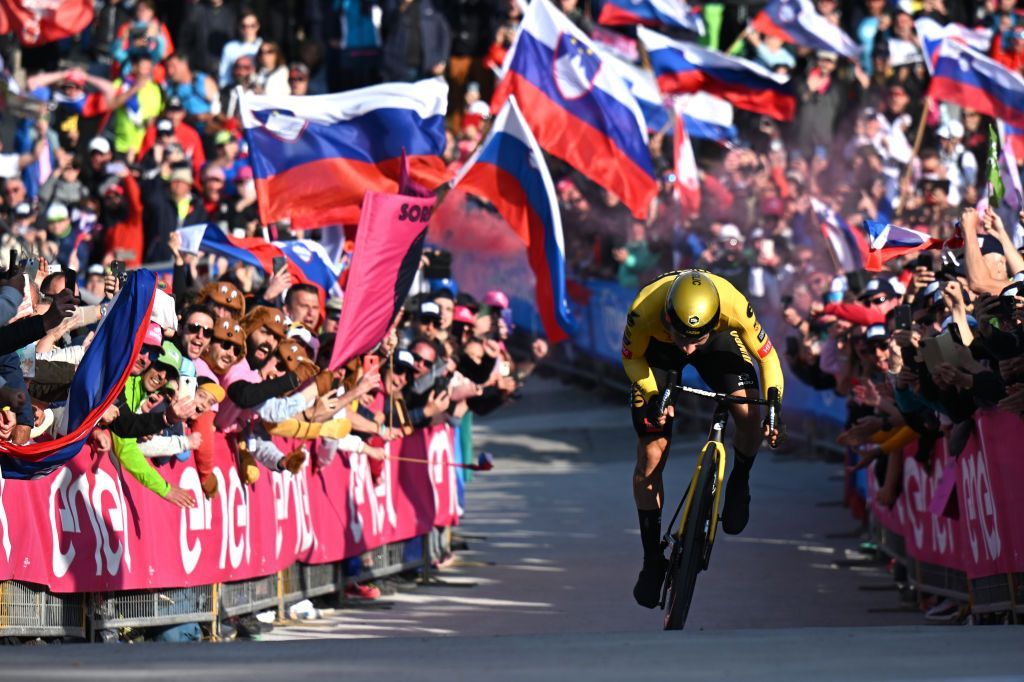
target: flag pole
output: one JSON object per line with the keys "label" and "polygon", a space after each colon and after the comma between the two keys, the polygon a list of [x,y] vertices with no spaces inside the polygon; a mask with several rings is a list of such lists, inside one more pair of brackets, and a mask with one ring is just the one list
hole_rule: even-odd
{"label": "flag pole", "polygon": [[900,185],[900,201],[895,214],[895,220],[899,220],[904,210],[907,197],[904,187],[909,180],[913,169],[913,163],[919,153],[923,140],[927,117],[931,102],[931,97],[926,95],[924,102],[912,152],[912,154],[902,177]]}

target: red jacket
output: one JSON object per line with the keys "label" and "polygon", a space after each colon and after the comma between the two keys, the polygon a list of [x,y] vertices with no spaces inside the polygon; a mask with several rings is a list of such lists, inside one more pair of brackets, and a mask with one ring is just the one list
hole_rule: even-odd
{"label": "red jacket", "polygon": [[885,322],[885,314],[875,308],[856,303],[829,303],[824,306],[823,314],[828,315],[833,315],[841,319],[860,325],[868,326],[874,324],[881,324]]}
{"label": "red jacket", "polygon": [[132,252],[133,256],[122,258],[130,268],[141,266],[144,250],[143,215],[143,207],[140,189],[137,182],[133,176],[129,175],[122,180],[121,185],[125,193],[125,201],[128,206],[128,218],[118,223],[106,226],[105,243],[106,252],[114,254],[117,249]]}
{"label": "red jacket", "polygon": [[[193,173],[198,188],[201,171],[206,162],[206,158],[201,136],[193,127],[183,122],[174,129],[175,136],[187,155],[191,156]],[[156,138],[156,127],[153,123],[148,126],[138,153],[138,158],[143,158],[154,145]]]}

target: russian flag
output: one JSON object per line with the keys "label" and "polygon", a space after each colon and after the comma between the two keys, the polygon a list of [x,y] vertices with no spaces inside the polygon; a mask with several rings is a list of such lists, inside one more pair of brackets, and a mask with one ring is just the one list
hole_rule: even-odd
{"label": "russian flag", "polygon": [[760,33],[774,36],[789,43],[818,50],[832,51],[851,59],[856,59],[861,51],[859,45],[839,27],[833,24],[820,14],[809,0],[772,0],[755,18],[751,25],[752,29]]}
{"label": "russian flag", "polygon": [[760,65],[745,59],[729,56],[688,43],[679,42],[644,27],[637,27],[638,38],[645,46],[660,89],[666,94],[681,94],[705,91],[723,98],[737,107],[786,121],[793,119],[796,108],[796,99],[788,78],[772,72]]}
{"label": "russian flag", "polygon": [[943,40],[938,48],[933,75],[928,93],[933,98],[954,103],[992,117],[1001,119],[1014,126],[1024,127],[1024,76],[1012,71],[981,53],[953,40]]}
{"label": "russian flag", "polygon": [[706,29],[702,16],[682,0],[606,0],[598,17],[598,24],[606,26],[629,26],[633,25],[660,26],[691,31],[701,36],[705,35]]}
{"label": "russian flag", "polygon": [[247,95],[240,96],[240,108],[255,176],[261,222],[267,224],[290,219],[292,227],[301,229],[357,223],[365,191],[397,192],[403,150],[409,157],[414,181],[434,189],[450,179],[442,158],[446,143],[444,121],[447,104],[447,85],[438,78],[412,83],[389,83],[329,95],[274,97]]}
{"label": "russian flag", "polygon": [[870,242],[870,249],[867,260],[864,266],[866,270],[875,272],[883,270],[882,265],[891,260],[923,250],[943,248],[943,240],[932,237],[927,233],[886,223],[867,220],[863,222],[867,229]]}
{"label": "russian flag", "polygon": [[688,135],[682,111],[677,100],[676,106],[674,150],[674,161],[676,180],[676,192],[685,215],[693,217],[699,215],[701,206],[701,194],[699,173],[690,139]]}
{"label": "russian flag", "polygon": [[324,298],[339,293],[338,279],[342,270],[334,264],[321,244],[308,239],[287,241],[269,242],[259,237],[237,238],[225,233],[215,224],[201,224],[183,227],[178,230],[182,237],[182,249],[190,254],[201,250],[245,263],[258,269],[266,276],[273,274],[273,261],[275,257],[285,257],[290,275],[296,283],[311,284],[322,290]]}
{"label": "russian flag", "polygon": [[608,68],[590,40],[563,14],[547,2],[532,2],[528,7],[502,69],[503,77],[492,100],[492,112],[498,113],[510,95],[515,95],[531,129],[542,148],[575,168],[597,184],[618,195],[637,218],[645,218],[658,188],[647,144],[646,122],[639,106],[624,80],[612,69]]}
{"label": "russian flag", "polygon": [[865,268],[865,263],[869,258],[869,244],[864,234],[854,229],[828,206],[812,196],[811,201],[812,209],[819,223],[822,234],[829,245],[831,250],[843,272],[858,271]]}
{"label": "russian flag", "polygon": [[690,138],[720,141],[734,140],[738,134],[734,122],[734,108],[728,101],[705,92],[698,92],[693,94],[679,95],[674,98],[674,107],[682,111],[687,134]]}
{"label": "russian flag", "polygon": [[102,320],[72,379],[65,408],[66,435],[52,440],[19,445],[0,440],[0,469],[4,479],[30,479],[45,476],[66,463],[78,453],[105,412],[120,395],[142,346],[152,311],[157,282],[155,274],[148,270],[137,270],[129,273],[127,282],[115,298],[107,314]]}
{"label": "russian flag", "polygon": [[496,118],[487,138],[462,169],[454,184],[456,188],[475,195],[491,203],[527,246],[528,259],[536,278],[537,307],[547,336],[554,343],[566,339],[575,326],[568,305],[565,278],[565,247],[556,193],[540,147],[527,125],[514,96],[510,96]]}

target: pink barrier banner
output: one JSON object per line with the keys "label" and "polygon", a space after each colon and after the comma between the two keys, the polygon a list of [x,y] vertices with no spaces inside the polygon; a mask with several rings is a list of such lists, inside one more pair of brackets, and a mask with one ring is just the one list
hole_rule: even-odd
{"label": "pink barrier banner", "polygon": [[1024,423],[1017,416],[999,411],[984,411],[977,414],[975,431],[958,457],[950,459],[945,439],[938,442],[931,462],[927,466],[915,460],[916,443],[903,451],[903,491],[892,510],[884,507],[875,500],[878,487],[873,470],[868,477],[868,491],[873,515],[883,526],[904,537],[908,556],[918,560],[963,571],[971,578],[1024,571],[1024,519],[1019,506],[1019,491],[1024,483],[1024,459],[1012,444],[1024,440]]}
{"label": "pink barrier banner", "polygon": [[[366,455],[341,452],[324,468],[306,467],[297,475],[262,470],[259,480],[249,487],[242,485],[233,456],[221,434],[217,434],[214,475],[218,477],[218,494],[210,501],[203,495],[195,466],[174,460],[158,470],[171,483],[192,491],[199,503],[194,509],[181,510],[158,497],[121,471],[111,456],[98,456],[86,447],[65,467],[44,478],[30,481],[0,480],[0,580],[13,579],[45,585],[53,592],[84,592],[192,586],[247,579],[272,574],[296,562],[321,563],[342,560],[387,543],[404,540],[426,533],[432,526],[457,524],[456,480],[450,466],[454,450],[453,431],[447,427],[431,427],[386,445],[391,455],[375,478]],[[427,462],[398,461],[398,456]]]}

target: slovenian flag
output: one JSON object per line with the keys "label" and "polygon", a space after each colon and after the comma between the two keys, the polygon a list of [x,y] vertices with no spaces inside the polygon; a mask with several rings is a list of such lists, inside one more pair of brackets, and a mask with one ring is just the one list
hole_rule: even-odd
{"label": "slovenian flag", "polygon": [[819,224],[822,233],[843,272],[858,271],[865,268],[865,264],[869,257],[869,245],[867,239],[863,233],[854,229],[828,206],[814,197],[810,199],[812,209]]}
{"label": "slovenian flag", "polygon": [[181,227],[178,231],[182,238],[182,251],[196,254],[199,250],[243,262],[256,268],[266,277],[273,274],[273,261],[275,257],[285,257],[290,275],[295,283],[311,284],[322,290],[324,298],[340,293],[338,279],[341,275],[341,268],[334,263],[321,244],[307,239],[269,242],[261,237],[237,238],[225,233],[216,225],[211,223]]}
{"label": "slovenian flag", "polygon": [[929,17],[922,17],[915,20],[915,29],[921,41],[921,48],[925,56],[925,63],[929,73],[933,73],[935,63],[937,59],[939,48],[943,40],[948,39],[961,43],[983,53],[988,51],[992,40],[992,29],[983,27],[969,28],[961,24],[954,22],[944,25]]}
{"label": "slovenian flag", "polygon": [[277,97],[241,95],[240,109],[254,171],[261,223],[268,224],[289,219],[293,228],[303,229],[357,223],[365,191],[397,192],[402,153],[408,154],[414,181],[433,189],[450,179],[442,158],[446,142],[444,122],[448,92],[447,85],[438,78],[412,83],[387,83],[337,94]]}
{"label": "slovenian flag", "polygon": [[749,60],[733,57],[692,44],[676,41],[649,29],[638,27],[637,36],[646,48],[659,86],[664,94],[681,94],[705,91],[723,98],[737,107],[785,121],[792,120],[796,109],[796,100],[789,79]]}
{"label": "slovenian flag", "polygon": [[607,68],[589,38],[549,2],[532,2],[526,10],[514,43],[506,57],[500,82],[492,100],[492,113],[498,113],[510,95],[514,94],[536,140],[544,150],[568,163],[594,182],[617,195],[636,217],[645,218],[658,188],[647,144],[646,121],[626,82],[612,69]]}
{"label": "slovenian flag", "polygon": [[992,117],[1002,119],[1011,125],[1024,127],[1024,76],[1007,68],[979,52],[956,41],[946,39],[942,41],[937,53],[933,77],[927,94],[941,101],[948,101]]}
{"label": "slovenian flag", "polygon": [[527,246],[528,259],[535,276],[537,307],[548,339],[554,343],[566,339],[574,326],[568,303],[565,279],[565,248],[556,192],[540,147],[528,127],[514,96],[510,96],[496,118],[484,142],[462,169],[454,184],[456,188],[475,195],[491,203]]}
{"label": "slovenian flag", "polygon": [[864,222],[870,241],[870,249],[865,266],[866,270],[876,272],[881,271],[884,264],[889,261],[909,254],[924,250],[943,248],[943,240],[932,237],[927,233],[886,223],[868,220]]}
{"label": "slovenian flag", "polygon": [[672,123],[671,111],[666,105],[652,73],[631,63],[612,50],[599,44],[594,44],[606,68],[611,68],[627,85],[638,105],[645,121],[648,133],[653,135],[667,131]]}
{"label": "slovenian flag", "polygon": [[93,338],[73,376],[65,406],[64,436],[51,440],[19,445],[0,440],[0,469],[4,479],[30,479],[45,476],[66,463],[79,452],[102,416],[120,395],[142,346],[151,316],[156,289],[156,277],[150,270],[137,270],[129,273],[126,284],[114,299],[108,312],[99,325]]}
{"label": "slovenian flag", "polygon": [[698,92],[693,94],[679,95],[674,98],[674,108],[682,111],[687,134],[691,139],[707,139],[721,142],[734,140],[738,134],[734,122],[734,108],[728,101],[705,92]]}
{"label": "slovenian flag", "polygon": [[760,33],[774,36],[786,42],[803,47],[834,52],[851,59],[857,59],[861,50],[857,43],[838,26],[832,23],[818,12],[810,0],[772,0],[755,18],[751,25],[752,29]]}
{"label": "slovenian flag", "polygon": [[706,29],[702,15],[682,0],[606,0],[598,17],[598,24],[606,26],[623,26],[640,25],[688,30],[701,36],[705,34]]}

